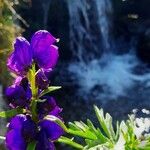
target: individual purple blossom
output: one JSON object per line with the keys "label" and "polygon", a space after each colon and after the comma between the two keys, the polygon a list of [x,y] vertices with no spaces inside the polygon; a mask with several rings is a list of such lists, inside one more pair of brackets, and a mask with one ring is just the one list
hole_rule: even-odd
{"label": "individual purple blossom", "polygon": [[41,120],[37,125],[34,123],[29,115],[25,115],[21,114],[12,118],[8,126],[9,129],[7,133],[6,134],[6,145],[9,150],[26,150],[28,144],[33,140],[37,141],[36,150],[54,150],[55,148],[53,143],[51,142],[58,139],[63,133],[63,129],[55,123],[47,120]]}
{"label": "individual purple blossom", "polygon": [[44,96],[40,99],[44,101],[45,102],[39,102],[37,105],[37,110],[39,115],[39,119],[42,119],[44,116],[49,115],[53,115],[59,118],[62,118],[58,115],[62,112],[62,108],[59,107],[56,103],[55,99],[53,97],[49,96]]}
{"label": "individual purple blossom", "polygon": [[8,126],[9,129],[7,133],[6,134],[6,147],[10,150],[26,150],[27,145],[27,141],[29,142],[34,138],[36,137],[36,126],[34,122],[32,121],[30,116],[22,115],[18,115],[14,117],[13,117],[10,122]]}
{"label": "individual purple blossom", "polygon": [[27,106],[28,102],[29,104],[29,100],[30,100],[32,95],[31,92],[28,82],[26,78],[17,77],[13,85],[9,86],[6,90],[6,95],[8,99],[12,106],[16,107],[19,106],[24,107],[22,106]]}
{"label": "individual purple blossom", "polygon": [[48,69],[53,68],[56,64],[59,55],[58,52],[58,47],[54,45],[53,44],[58,40],[52,36],[48,31],[44,30],[38,30],[33,36],[31,40],[31,45],[25,38],[21,37],[18,37],[15,42],[14,45],[14,51],[13,51],[8,59],[7,65],[10,70],[15,73],[22,76],[25,75],[31,66],[32,64],[32,62],[37,63],[37,64],[39,68]]}
{"label": "individual purple blossom", "polygon": [[[42,103],[39,103],[37,107],[38,111],[39,117],[41,120],[44,116],[48,115],[52,115],[57,117],[61,119],[62,121],[62,119],[59,114],[62,110],[56,103],[55,99],[53,97],[45,96],[46,97],[42,97],[47,100],[46,101]],[[39,123],[40,127],[44,130],[48,138],[52,139],[50,140],[55,140],[59,138],[64,132],[64,131],[59,125],[54,122],[48,120],[44,120]]]}
{"label": "individual purple blossom", "polygon": [[54,146],[53,142],[52,142],[47,138],[46,133],[42,130],[41,130],[38,135],[37,137],[37,141],[36,150],[55,150],[55,146]]}

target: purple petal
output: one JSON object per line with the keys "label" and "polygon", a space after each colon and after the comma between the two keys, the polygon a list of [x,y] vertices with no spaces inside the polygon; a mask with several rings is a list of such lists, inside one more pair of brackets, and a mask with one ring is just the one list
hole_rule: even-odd
{"label": "purple petal", "polygon": [[9,124],[9,129],[15,129],[19,131],[20,130],[22,130],[23,124],[27,119],[25,115],[21,114],[17,115],[11,119],[10,123]]}
{"label": "purple petal", "polygon": [[14,85],[20,85],[21,82],[23,78],[20,76],[18,76],[15,78]]}
{"label": "purple petal", "polygon": [[45,133],[42,129],[38,135],[38,140],[37,138],[38,142],[36,146],[36,150],[55,150],[54,144],[47,139],[49,138],[47,138]]}
{"label": "purple petal", "polygon": [[50,137],[50,140],[57,140],[62,134],[63,136],[64,131],[59,125],[55,123],[50,121],[45,120],[40,123],[41,128],[46,134],[49,139]]}
{"label": "purple petal", "polygon": [[61,108],[58,107],[54,98],[49,96],[44,96],[42,97],[43,101],[45,99],[47,100],[44,102],[37,103],[39,104],[37,106],[39,117],[41,120],[44,116],[49,114],[54,115],[56,114],[57,117],[60,111],[58,110]]}
{"label": "purple petal", "polygon": [[23,123],[22,129],[22,133],[23,137],[27,140],[25,141],[29,141],[35,138],[36,136],[37,131],[36,124],[36,123],[32,121],[30,116],[27,116],[27,121],[26,119]]}
{"label": "purple petal", "polygon": [[41,47],[42,48],[41,46],[43,46],[43,44],[48,46],[53,44],[58,40],[56,38],[51,35],[48,31],[44,30],[40,30],[36,32],[35,33],[33,36],[31,40],[31,45],[34,51],[35,50],[36,52],[36,48],[37,48]]}
{"label": "purple petal", "polygon": [[62,108],[61,108],[58,106],[56,106],[50,113],[49,111],[49,115],[53,115],[57,117],[61,118],[59,115],[60,112],[62,112]]}
{"label": "purple petal", "polygon": [[59,54],[58,53],[58,47],[53,45],[52,44],[57,41],[56,40],[49,32],[44,30],[41,30],[37,32],[33,35],[31,42],[31,45],[33,53],[33,57],[35,61],[39,66],[40,67],[46,69],[52,68],[56,65]]}
{"label": "purple petal", "polygon": [[48,68],[50,69],[42,69],[42,70],[48,79],[50,79],[52,75],[52,70],[53,72],[52,68]]}
{"label": "purple petal", "polygon": [[14,130],[9,130],[11,131],[7,132],[6,137],[6,147],[10,150],[26,150],[26,144],[22,136],[21,137],[21,132],[20,131],[16,129],[17,130],[12,129]]}
{"label": "purple petal", "polygon": [[43,90],[47,88],[49,84],[49,82],[46,76],[42,70],[39,70],[36,76],[36,83],[39,88]]}
{"label": "purple petal", "polygon": [[28,41],[24,38],[22,37],[18,37],[15,42],[14,45],[14,52],[12,53],[8,59],[7,65],[9,69],[17,74],[23,75],[25,74],[27,70],[30,66],[32,62],[32,53],[30,49],[30,45]]}
{"label": "purple petal", "polygon": [[6,95],[9,101],[13,104],[17,106],[25,106],[27,101],[26,95],[27,96],[25,91],[22,86],[13,86],[15,85],[8,87],[6,90]]}

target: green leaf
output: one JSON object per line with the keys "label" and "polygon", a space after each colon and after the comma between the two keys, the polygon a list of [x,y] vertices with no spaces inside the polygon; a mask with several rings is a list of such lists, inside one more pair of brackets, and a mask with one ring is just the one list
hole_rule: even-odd
{"label": "green leaf", "polygon": [[62,87],[60,86],[51,86],[46,89],[42,91],[39,97],[40,97],[46,94],[59,89]]}
{"label": "green leaf", "polygon": [[77,127],[83,131],[86,132],[86,130],[90,129],[89,128],[88,126],[81,121],[79,122],[80,121],[76,121],[74,122]]}
{"label": "green leaf", "polygon": [[93,131],[91,130],[90,130],[89,126],[88,126],[84,123],[81,121],[80,122],[76,121],[73,123],[69,123],[69,128],[67,129],[67,133],[71,134],[85,138],[93,140],[96,140],[97,138],[97,137]]}
{"label": "green leaf", "polygon": [[95,112],[99,122],[102,128],[106,135],[110,138],[112,138],[111,132],[112,128],[111,130],[111,125],[109,125],[113,123],[112,122],[110,115],[108,115],[107,113],[106,118],[105,120],[103,109],[100,109],[96,106],[94,106]]}
{"label": "green leaf", "polygon": [[73,141],[73,137],[72,139],[65,137],[61,136],[57,141],[63,143],[70,145],[75,148],[78,149],[83,149],[83,146]]}
{"label": "green leaf", "polygon": [[93,131],[99,140],[100,145],[101,143],[105,143],[105,142],[109,141],[109,139],[103,135],[103,134],[99,128],[96,129],[91,121],[90,121],[88,118],[87,123],[91,131]]}
{"label": "green leaf", "polygon": [[89,150],[113,150],[109,148],[108,149],[107,145],[108,144],[104,145],[98,145],[88,149]]}
{"label": "green leaf", "polygon": [[96,140],[97,138],[95,134],[88,130],[84,131],[80,130],[75,130],[69,129],[68,128],[67,133],[71,134],[85,138],[93,140]]}
{"label": "green leaf", "polygon": [[15,108],[17,109],[13,109],[6,111],[4,111],[0,112],[0,117],[5,118],[10,118],[18,114],[21,114],[26,112],[26,110],[21,108]]}
{"label": "green leaf", "polygon": [[33,141],[29,143],[27,147],[27,150],[35,150],[37,142],[35,141]]}
{"label": "green leaf", "polygon": [[68,123],[69,129],[76,130],[80,130],[80,128],[73,123],[71,122]]}

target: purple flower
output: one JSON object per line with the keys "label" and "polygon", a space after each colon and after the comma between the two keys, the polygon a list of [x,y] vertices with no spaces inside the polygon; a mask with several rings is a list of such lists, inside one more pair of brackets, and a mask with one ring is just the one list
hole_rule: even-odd
{"label": "purple flower", "polygon": [[32,60],[32,52],[30,50],[30,45],[28,41],[24,38],[22,37],[18,37],[15,42],[14,45],[14,51],[10,56],[7,63],[8,68],[12,71],[18,74],[24,74],[29,67],[30,67]]}
{"label": "purple flower", "polygon": [[62,135],[63,135],[64,131],[59,125],[54,122],[48,120],[44,120],[42,121],[41,121],[39,125],[45,133],[48,139],[49,138],[51,141],[56,140]]}
{"label": "purple flower", "polygon": [[30,100],[32,95],[31,92],[28,82],[26,78],[17,77],[13,85],[8,87],[6,90],[6,95],[9,101],[14,107],[19,106],[24,107],[22,106],[27,106],[28,102],[29,104],[29,100]]}
{"label": "purple flower", "polygon": [[37,141],[38,141],[36,146],[36,150],[55,150],[55,148],[54,144],[50,141],[49,140],[46,135],[46,133],[42,130],[41,130],[38,135],[37,138],[38,136]]}
{"label": "purple flower", "polygon": [[30,116],[22,115],[18,115],[14,117],[13,117],[10,122],[9,127],[8,125],[9,129],[8,132],[6,134],[6,147],[10,150],[26,150],[27,144],[27,142],[29,142],[34,138],[36,137],[36,126],[34,122],[32,121]]}
{"label": "purple flower", "polygon": [[37,108],[39,116],[39,119],[41,119],[45,117],[47,115],[53,115],[60,118],[59,114],[62,110],[56,103],[55,99],[52,97],[48,96],[44,96],[43,95],[42,100],[44,100],[44,102],[41,102],[37,104]]}
{"label": "purple flower", "polygon": [[[47,100],[46,101],[42,103],[39,103],[38,105],[38,109],[40,118],[41,118],[47,115],[53,115],[61,119],[60,115],[59,114],[62,110],[61,108],[57,106],[55,99],[52,97],[51,97],[46,96],[42,98]],[[54,122],[46,120],[44,120],[39,123],[40,126],[46,134],[46,135],[49,139],[54,140],[58,139],[64,132],[64,131],[59,125]]]}
{"label": "purple flower", "polygon": [[42,121],[37,124],[35,124],[32,120],[30,116],[21,114],[12,118],[8,127],[9,129],[7,133],[6,134],[6,145],[9,150],[26,150],[28,144],[33,141],[33,140],[37,142],[36,149],[37,150],[54,150],[55,148],[53,143],[52,142],[53,140],[57,140],[63,133],[63,130],[56,124],[52,122],[48,121]]}
{"label": "purple flower", "polygon": [[22,136],[20,131],[18,130],[11,130],[7,132],[6,137],[6,146],[8,150],[26,150],[26,145],[25,141]]}
{"label": "purple flower", "polygon": [[31,66],[32,62],[33,61],[38,64],[39,67],[44,69],[48,69],[53,68],[56,64],[59,55],[58,52],[58,47],[54,45],[53,44],[58,40],[52,36],[48,31],[42,30],[38,30],[33,36],[31,40],[31,45],[25,38],[21,37],[18,37],[15,42],[14,45],[14,50],[8,59],[7,65],[9,69],[13,72],[22,76],[23,75],[25,75],[28,70]]}

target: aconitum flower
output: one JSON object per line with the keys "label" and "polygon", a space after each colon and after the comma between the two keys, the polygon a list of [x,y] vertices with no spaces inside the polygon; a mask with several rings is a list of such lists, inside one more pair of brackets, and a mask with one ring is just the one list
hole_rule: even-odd
{"label": "aconitum flower", "polygon": [[36,126],[34,122],[32,121],[30,116],[22,115],[18,115],[14,117],[13,117],[10,122],[8,126],[9,128],[8,132],[6,134],[6,145],[9,150],[26,150],[27,144],[27,142],[26,142],[28,139],[28,142],[32,141],[32,139],[36,137]]}
{"label": "aconitum flower", "polygon": [[53,122],[45,120],[40,120],[36,125],[29,115],[25,115],[21,114],[22,115],[18,115],[12,118],[8,126],[9,129],[7,133],[6,134],[6,145],[9,150],[26,150],[28,144],[34,140],[35,141],[37,141],[36,150],[54,150],[55,148],[53,143],[51,142],[55,140],[56,140],[62,135],[64,131],[63,130],[60,126]]}
{"label": "aconitum flower", "polygon": [[[40,120],[41,118],[42,120],[44,116],[48,115],[52,115],[57,117],[61,119],[62,121],[62,119],[59,114],[62,110],[56,103],[55,99],[52,97],[46,96],[42,98],[47,100],[46,101],[42,103],[39,103],[37,107]],[[64,132],[62,128],[60,126],[53,122],[48,120],[44,120],[39,123],[40,126],[46,134],[48,138],[52,139],[50,140],[55,140],[59,138]]]}
{"label": "aconitum flower", "polygon": [[[12,109],[8,116],[12,116],[12,117],[8,126],[8,130],[6,134],[6,145],[8,150],[26,150],[28,146],[32,143],[36,144],[35,150],[54,150],[55,148],[53,142],[59,138],[64,132],[62,128],[52,120],[48,119],[48,115],[52,115],[62,121],[63,121],[59,114],[62,110],[56,103],[55,99],[49,96],[44,96],[54,88],[54,89],[57,87],[49,87],[49,76],[53,69],[56,64],[58,57],[58,46],[53,45],[57,40],[49,32],[44,30],[40,30],[34,34],[31,40],[31,45],[24,37],[18,37],[14,44],[14,50],[8,59],[8,63],[7,64],[10,70],[16,74],[17,76],[13,84],[6,89],[6,95],[11,105]],[[25,114],[19,114],[23,112]]]}
{"label": "aconitum flower", "polygon": [[48,31],[44,30],[38,30],[33,36],[31,40],[31,44],[24,38],[22,37],[18,37],[15,42],[14,45],[14,50],[8,59],[7,65],[10,70],[15,73],[22,76],[25,75],[31,66],[34,61],[35,64],[36,62],[39,67],[39,68],[48,69],[53,68],[56,64],[59,55],[58,52],[58,47],[54,45],[53,44],[58,40],[52,36]]}
{"label": "aconitum flower", "polygon": [[27,106],[28,103],[32,96],[30,88],[28,82],[26,78],[17,77],[13,85],[9,86],[6,90],[6,95],[8,99],[11,104],[11,106],[15,107],[19,106],[24,107],[22,106]]}

